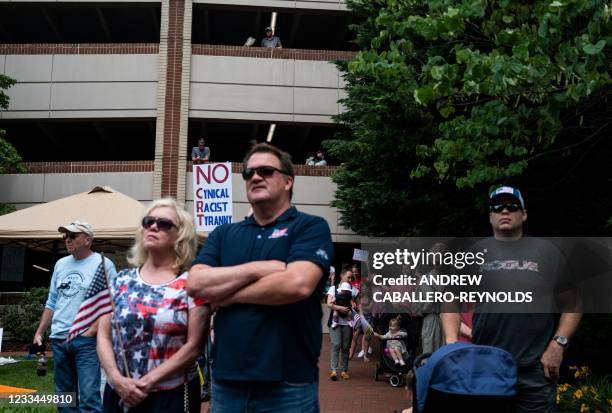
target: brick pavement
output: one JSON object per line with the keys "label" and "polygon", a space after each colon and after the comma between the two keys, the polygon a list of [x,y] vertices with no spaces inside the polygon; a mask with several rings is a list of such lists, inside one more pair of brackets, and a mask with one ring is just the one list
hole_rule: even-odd
{"label": "brick pavement", "polygon": [[[401,388],[393,388],[386,379],[380,377],[378,382],[374,380],[375,365],[378,359],[376,342],[373,343],[375,352],[372,356],[371,361],[367,363],[360,359],[349,360],[349,368],[350,380],[333,382],[329,379],[330,353],[330,342],[328,334],[324,334],[323,338],[321,358],[319,362],[320,378],[319,398],[322,413],[389,413],[409,407],[411,403],[411,397],[405,387]],[[208,409],[208,403],[203,403],[201,412],[206,413]]]}
{"label": "brick pavement", "polygon": [[349,361],[349,370],[350,380],[333,382],[329,379],[330,353],[330,342],[328,334],[324,334],[321,358],[319,362],[320,380],[319,396],[322,413],[388,413],[408,407],[411,403],[409,394],[405,387],[395,388],[390,385],[387,379],[380,377],[378,382],[373,379],[376,366],[378,343],[373,341],[375,353],[371,357],[371,361],[366,363],[361,359],[355,358]]}

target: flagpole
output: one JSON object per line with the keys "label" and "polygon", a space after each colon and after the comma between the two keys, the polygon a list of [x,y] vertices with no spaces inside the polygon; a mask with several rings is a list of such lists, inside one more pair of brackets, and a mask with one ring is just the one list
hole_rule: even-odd
{"label": "flagpole", "polygon": [[115,331],[118,341],[119,349],[121,358],[123,362],[124,368],[124,375],[129,378],[131,377],[126,357],[122,339],[119,328],[117,323],[113,323],[113,318],[115,314],[115,305],[111,288],[105,264],[105,257],[103,252],[101,252],[103,270],[106,282],[110,295],[110,300],[112,309],[110,323],[111,321],[111,325],[114,325]]}

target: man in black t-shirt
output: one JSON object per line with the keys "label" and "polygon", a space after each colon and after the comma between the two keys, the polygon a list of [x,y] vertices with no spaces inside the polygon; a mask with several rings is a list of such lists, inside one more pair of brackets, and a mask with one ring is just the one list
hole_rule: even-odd
{"label": "man in black t-shirt", "polygon": [[[495,346],[505,349],[515,358],[518,368],[516,411],[546,413],[556,411],[555,397],[556,393],[555,383],[558,379],[564,351],[581,318],[581,313],[561,312],[560,316],[552,312],[558,298],[565,293],[568,282],[565,259],[553,244],[543,240],[523,236],[523,225],[528,217],[520,190],[503,185],[490,194],[490,211],[489,218],[494,236],[477,243],[476,250],[486,251],[485,262],[479,267],[483,276],[482,291],[531,291],[535,302],[511,309],[504,308],[505,313],[495,312],[495,308],[486,303],[478,303],[473,320],[473,343]],[[457,342],[460,323],[460,313],[441,313],[442,322],[447,344]]]}

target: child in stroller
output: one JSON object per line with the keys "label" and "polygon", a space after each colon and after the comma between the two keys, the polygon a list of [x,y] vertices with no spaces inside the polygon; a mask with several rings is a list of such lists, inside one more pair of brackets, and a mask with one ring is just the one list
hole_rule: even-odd
{"label": "child in stroller", "polygon": [[386,346],[386,350],[395,363],[405,367],[404,356],[407,352],[406,342],[400,339],[407,339],[407,332],[401,330],[400,320],[393,318],[389,324],[389,330],[386,334],[382,335],[375,332],[373,334],[380,339],[387,339]]}
{"label": "child in stroller", "polygon": [[375,379],[377,382],[379,374],[389,374],[389,382],[394,387],[401,387],[404,383],[406,374],[409,370],[412,360],[412,344],[406,329],[402,328],[402,321],[401,316],[393,317],[389,322],[389,331],[383,335],[376,333],[372,333],[381,340],[380,360],[377,364],[375,374]]}

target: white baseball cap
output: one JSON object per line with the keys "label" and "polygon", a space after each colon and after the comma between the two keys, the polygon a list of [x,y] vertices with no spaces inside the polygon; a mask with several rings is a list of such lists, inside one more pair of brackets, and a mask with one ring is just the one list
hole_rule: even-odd
{"label": "white baseball cap", "polygon": [[84,233],[89,236],[93,238],[94,237],[94,233],[90,224],[84,221],[76,220],[69,224],[58,227],[58,231],[62,233],[70,232],[73,233]]}

